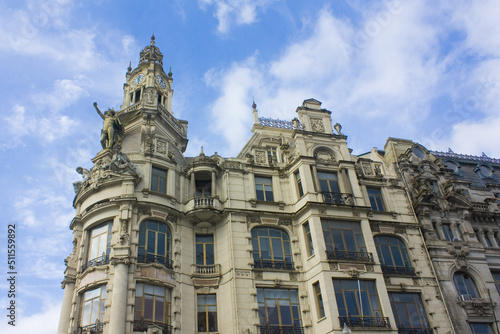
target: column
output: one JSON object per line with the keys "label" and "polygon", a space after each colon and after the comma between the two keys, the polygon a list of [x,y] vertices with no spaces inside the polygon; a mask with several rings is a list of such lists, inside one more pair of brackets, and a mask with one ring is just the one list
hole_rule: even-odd
{"label": "column", "polygon": [[320,192],[321,191],[321,187],[319,183],[318,175],[317,174],[317,169],[315,165],[311,165],[312,175],[313,181],[315,186],[315,190],[316,192]]}
{"label": "column", "polygon": [[125,327],[127,314],[126,310],[127,304],[128,280],[128,276],[129,258],[112,258],[111,263],[115,268],[113,285],[111,305],[109,328],[109,334],[125,334]]}
{"label": "column", "polygon": [[196,193],[195,176],[194,170],[191,175],[191,179],[190,192],[190,197],[195,197]]}
{"label": "column", "polygon": [[440,222],[436,222],[435,227],[436,225],[436,231],[439,239],[442,240],[446,240],[446,239],[443,232],[442,227],[442,223]]}
{"label": "column", "polygon": [[494,235],[493,231],[489,229],[486,233],[486,237],[489,239],[491,246],[497,248],[498,246],[498,244],[494,236]]}
{"label": "column", "polygon": [[457,223],[453,222],[451,225],[452,233],[456,239],[461,240],[462,240],[461,234],[459,229]]}
{"label": "column", "polygon": [[62,283],[62,287],[64,290],[63,302],[60,317],[58,329],[58,334],[67,334],[70,320],[70,315],[72,308],[72,300],[74,292],[75,283],[75,279],[70,277],[66,276]]}
{"label": "column", "polygon": [[484,230],[481,228],[479,228],[477,232],[478,240],[484,247],[487,247],[487,243],[485,237]]}
{"label": "column", "polygon": [[211,195],[212,197],[216,196],[215,179],[216,176],[214,171],[212,171],[211,174]]}

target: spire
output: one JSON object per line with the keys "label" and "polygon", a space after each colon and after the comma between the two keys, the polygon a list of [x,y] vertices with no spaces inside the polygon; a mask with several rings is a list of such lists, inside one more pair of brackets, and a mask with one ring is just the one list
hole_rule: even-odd
{"label": "spire", "polygon": [[254,124],[259,124],[258,115],[257,106],[254,100],[253,101],[252,106],[253,110]]}
{"label": "spire", "polygon": [[129,65],[127,69],[129,74],[132,70],[131,63],[131,62],[130,60]]}
{"label": "spire", "polygon": [[156,63],[162,66],[163,66],[163,56],[159,48],[155,46],[155,38],[154,33],[151,37],[151,40],[150,45],[146,46],[140,53],[140,60],[139,64],[151,63],[152,62]]}

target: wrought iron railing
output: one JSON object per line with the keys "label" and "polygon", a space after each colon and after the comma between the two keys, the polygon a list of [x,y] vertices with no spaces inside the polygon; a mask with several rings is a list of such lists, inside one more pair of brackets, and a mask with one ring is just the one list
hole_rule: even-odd
{"label": "wrought iron railing", "polygon": [[401,267],[393,266],[381,265],[382,271],[384,274],[391,275],[402,275],[415,276],[415,271],[413,268],[409,267]]}
{"label": "wrought iron railing", "polygon": [[99,319],[96,319],[96,322],[93,324],[85,326],[79,327],[72,333],[74,334],[95,334],[102,333],[103,331],[103,323],[100,322]]}
{"label": "wrought iron railing", "polygon": [[374,261],[372,253],[364,252],[363,251],[359,252],[340,250],[326,250],[327,259],[330,260],[347,260],[352,261],[363,262],[374,263]]}
{"label": "wrought iron railing", "polygon": [[86,260],[82,266],[82,272],[84,272],[87,268],[95,266],[104,265],[109,263],[109,254],[104,254],[101,256],[87,261]]}
{"label": "wrought iron railing", "polygon": [[349,327],[389,327],[389,321],[388,317],[380,317],[377,312],[375,316],[342,316],[338,318],[341,324],[345,324]]}
{"label": "wrought iron railing", "polygon": [[400,326],[402,327],[398,327],[398,334],[431,334],[433,333],[432,329],[427,327],[411,328],[404,328],[404,326]]}
{"label": "wrought iron railing", "polygon": [[323,196],[323,199],[325,203],[339,204],[345,204],[350,205],[354,204],[352,194],[339,193],[335,192],[322,192]]}
{"label": "wrought iron railing", "polygon": [[302,327],[295,326],[277,325],[268,324],[264,325],[260,325],[260,334],[303,334],[304,332],[304,328]]}
{"label": "wrought iron railing", "polygon": [[139,254],[137,259],[138,263],[157,263],[162,265],[169,269],[173,269],[173,262],[169,257],[157,255],[155,254]]}
{"label": "wrought iron railing", "polygon": [[149,326],[157,326],[161,328],[162,328],[162,334],[172,334],[173,330],[172,326],[161,322],[157,322],[145,320],[142,316],[140,320],[134,320],[133,325],[133,331],[142,332],[147,332]]}
{"label": "wrought iron railing", "polygon": [[260,259],[254,259],[254,268],[259,269],[268,269],[289,270],[293,270],[295,269],[294,264],[292,261],[287,261],[286,259],[280,260],[271,260],[259,258]]}

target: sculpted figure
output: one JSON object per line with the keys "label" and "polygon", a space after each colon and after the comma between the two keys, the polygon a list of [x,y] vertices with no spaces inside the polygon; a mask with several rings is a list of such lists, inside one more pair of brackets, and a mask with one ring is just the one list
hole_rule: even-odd
{"label": "sculpted figure", "polygon": [[120,144],[123,137],[123,127],[120,121],[113,108],[111,108],[104,112],[104,115],[97,106],[97,102],[94,102],[94,106],[96,110],[103,120],[103,128],[101,134],[101,144],[103,148],[112,148],[116,145]]}

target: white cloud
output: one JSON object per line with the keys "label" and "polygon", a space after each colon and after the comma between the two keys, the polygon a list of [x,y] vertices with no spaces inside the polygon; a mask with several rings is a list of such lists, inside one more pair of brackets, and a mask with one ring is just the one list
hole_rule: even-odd
{"label": "white cloud", "polygon": [[[52,334],[57,332],[61,308],[61,303],[51,302],[45,302],[40,312],[26,316],[22,313],[17,314],[16,327],[8,325],[6,316],[0,323],[0,331],[4,334],[34,333],[41,334]],[[3,306],[2,309],[6,309]]]}
{"label": "white cloud", "polygon": [[257,11],[260,9],[264,9],[277,0],[200,0],[200,5],[203,9],[206,5],[215,6],[216,8],[213,16],[218,20],[218,32],[225,34],[228,32],[233,24],[238,25],[247,25],[257,21]]}

